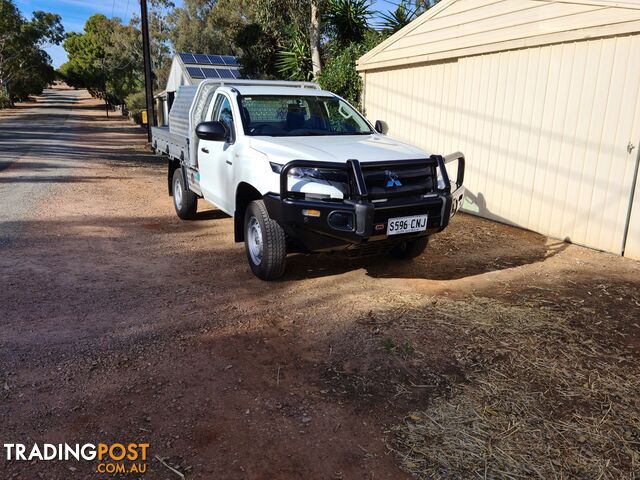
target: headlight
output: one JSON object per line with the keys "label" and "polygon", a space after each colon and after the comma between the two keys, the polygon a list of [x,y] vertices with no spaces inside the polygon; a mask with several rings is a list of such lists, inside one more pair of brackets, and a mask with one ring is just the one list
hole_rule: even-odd
{"label": "headlight", "polygon": [[289,177],[301,179],[307,178],[308,179],[320,180],[330,182],[346,183],[349,181],[346,173],[341,171],[335,170],[317,168],[297,167],[291,169],[288,173]]}
{"label": "headlight", "polygon": [[344,171],[318,168],[296,167],[288,171],[288,191],[304,193],[306,198],[313,199],[342,199],[346,197],[348,193],[348,176]]}

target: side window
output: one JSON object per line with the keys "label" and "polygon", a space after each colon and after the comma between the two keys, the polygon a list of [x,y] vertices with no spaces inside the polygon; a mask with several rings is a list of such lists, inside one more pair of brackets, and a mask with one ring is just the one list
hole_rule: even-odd
{"label": "side window", "polygon": [[235,135],[234,122],[232,113],[231,104],[228,98],[223,95],[219,95],[216,99],[213,111],[212,121],[219,121],[227,127],[230,133],[232,143],[235,139]]}

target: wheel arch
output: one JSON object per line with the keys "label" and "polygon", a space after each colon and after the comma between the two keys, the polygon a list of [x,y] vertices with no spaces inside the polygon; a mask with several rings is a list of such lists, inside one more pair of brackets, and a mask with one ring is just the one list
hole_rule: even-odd
{"label": "wheel arch", "polygon": [[180,162],[177,160],[169,158],[168,161],[168,174],[167,178],[168,186],[168,192],[169,196],[173,196],[173,179],[174,173],[177,169],[181,168]]}
{"label": "wheel arch", "polygon": [[247,206],[253,201],[262,199],[263,195],[254,187],[248,183],[244,182],[240,182],[237,187],[235,197],[234,224],[234,238],[235,242],[240,242],[244,241],[244,217]]}

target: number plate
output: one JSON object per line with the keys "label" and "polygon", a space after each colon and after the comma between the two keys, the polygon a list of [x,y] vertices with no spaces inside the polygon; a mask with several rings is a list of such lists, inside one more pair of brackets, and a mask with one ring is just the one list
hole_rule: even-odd
{"label": "number plate", "polygon": [[428,215],[422,215],[392,218],[388,220],[387,235],[393,235],[407,233],[417,232],[426,230],[427,226],[427,221]]}

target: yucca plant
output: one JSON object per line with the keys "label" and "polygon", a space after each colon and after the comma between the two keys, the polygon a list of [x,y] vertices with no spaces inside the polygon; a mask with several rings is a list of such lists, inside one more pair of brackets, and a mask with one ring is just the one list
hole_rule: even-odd
{"label": "yucca plant", "polygon": [[402,1],[393,12],[383,13],[380,14],[381,19],[380,26],[384,31],[392,34],[409,24],[416,16],[415,11],[410,9],[405,1]]}
{"label": "yucca plant", "polygon": [[402,0],[397,6],[396,11],[385,13],[379,13],[382,20],[379,25],[386,33],[393,34],[407,25],[420,15],[437,3],[438,0],[418,0],[412,5],[406,0]]}
{"label": "yucca plant", "polygon": [[339,44],[343,46],[361,42],[369,28],[369,20],[373,14],[371,6],[370,0],[328,0],[325,18],[326,23],[333,32]]}
{"label": "yucca plant", "polygon": [[277,71],[283,75],[287,80],[309,81],[313,78],[312,63],[309,50],[309,46],[304,36],[300,36],[292,39],[289,50],[283,50],[277,54],[276,67]]}

